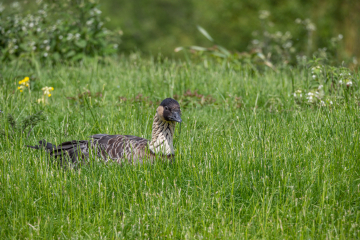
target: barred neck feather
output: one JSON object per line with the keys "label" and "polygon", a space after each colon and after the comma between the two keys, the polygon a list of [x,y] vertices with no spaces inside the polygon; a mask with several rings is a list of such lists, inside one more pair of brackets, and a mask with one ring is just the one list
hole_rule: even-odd
{"label": "barred neck feather", "polygon": [[150,143],[149,144],[149,148],[153,153],[158,154],[162,154],[167,155],[174,154],[173,139],[174,130],[175,126],[175,122],[169,121],[165,121],[161,119],[160,118],[156,112],[154,118],[152,130],[152,138]]}

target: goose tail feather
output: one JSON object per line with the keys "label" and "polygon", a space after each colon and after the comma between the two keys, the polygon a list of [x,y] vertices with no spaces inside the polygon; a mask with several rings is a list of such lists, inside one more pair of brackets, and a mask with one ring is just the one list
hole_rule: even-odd
{"label": "goose tail feather", "polygon": [[53,144],[48,142],[44,139],[40,141],[39,140],[39,145],[32,146],[28,145],[27,146],[27,147],[39,150],[44,150],[49,153],[51,157],[53,157],[57,159],[61,165],[66,165],[71,164],[72,166],[73,167],[81,163],[80,159],[83,160],[87,158],[88,156],[88,141],[73,141],[65,142],[57,146]]}
{"label": "goose tail feather", "polygon": [[44,139],[39,141],[39,145],[32,146],[28,145],[27,146],[27,147],[40,150],[41,149],[43,149],[49,152],[52,152],[56,147],[56,145],[54,145],[48,142]]}

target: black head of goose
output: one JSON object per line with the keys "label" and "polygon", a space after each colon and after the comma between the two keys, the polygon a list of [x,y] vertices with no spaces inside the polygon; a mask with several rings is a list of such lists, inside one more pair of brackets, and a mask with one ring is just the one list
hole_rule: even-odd
{"label": "black head of goose", "polygon": [[176,122],[182,123],[180,106],[177,101],[171,98],[165,98],[158,107],[153,119],[152,132],[152,137],[150,141],[146,139],[135,136],[127,135],[118,135],[98,134],[90,136],[90,140],[76,140],[65,142],[57,146],[47,142],[45,140],[39,141],[39,145],[27,147],[38,149],[45,148],[51,155],[59,160],[61,164],[70,164],[74,166],[86,159],[93,154],[107,162],[110,159],[119,163],[126,161],[130,163],[141,163],[148,158],[152,163],[156,159],[167,159],[171,161],[174,156],[173,137]]}

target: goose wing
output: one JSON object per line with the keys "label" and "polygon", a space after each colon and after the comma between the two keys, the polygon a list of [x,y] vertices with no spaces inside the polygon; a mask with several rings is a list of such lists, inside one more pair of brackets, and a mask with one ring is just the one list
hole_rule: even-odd
{"label": "goose wing", "polygon": [[149,141],[146,139],[135,136],[127,135],[115,135],[101,134],[91,135],[91,146],[92,150],[96,151],[97,155],[107,161],[109,158],[116,161],[120,163],[126,158],[130,163],[140,161],[141,163],[146,153],[146,149]]}

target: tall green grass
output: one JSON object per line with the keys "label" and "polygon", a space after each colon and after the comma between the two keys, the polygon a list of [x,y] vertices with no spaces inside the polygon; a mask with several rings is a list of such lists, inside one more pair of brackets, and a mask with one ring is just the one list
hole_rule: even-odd
{"label": "tall green grass", "polygon": [[[90,59],[78,66],[46,66],[33,69],[24,63],[2,66],[0,97],[0,123],[6,134],[0,141],[0,234],[2,239],[75,239],[79,238],[110,239],[155,239],[159,238],[180,239],[278,239],[282,238],[311,239],[359,239],[360,205],[360,149],[359,106],[356,99],[329,107],[298,106],[292,96],[293,86],[305,86],[310,76],[306,69],[285,69],[275,72],[271,70],[260,73],[244,66],[236,70],[226,65],[211,65],[207,68],[201,65],[167,61],[117,59],[102,63]],[[182,109],[183,122],[180,134],[178,125],[175,134],[176,161],[172,164],[158,162],[154,164],[135,165],[107,163],[90,159],[89,163],[77,169],[64,170],[47,157],[45,153],[24,147],[44,138],[50,142],[58,144],[66,140],[85,139],[93,133],[128,134],[151,138],[152,117],[155,113],[156,103],[166,97],[183,94],[188,89],[206,95],[211,94],[217,102]],[[47,120],[34,128],[29,137],[19,132],[13,140],[9,135],[12,131],[5,117],[9,112],[19,119],[43,109]],[[48,105],[44,106],[35,103],[43,86],[51,86],[55,89]],[[103,98],[89,98],[87,103],[66,99],[85,91],[102,92]],[[16,92],[17,82],[25,76],[32,76],[32,94]],[[281,102],[281,109],[269,107],[269,99],[275,97]],[[130,101],[140,93],[150,98],[142,102]],[[237,109],[233,100],[234,95],[242,98],[242,105]],[[119,101],[119,96],[126,97],[128,101]]]}

